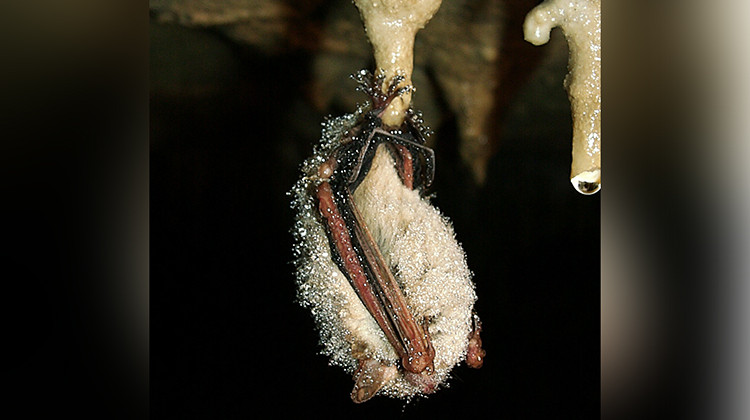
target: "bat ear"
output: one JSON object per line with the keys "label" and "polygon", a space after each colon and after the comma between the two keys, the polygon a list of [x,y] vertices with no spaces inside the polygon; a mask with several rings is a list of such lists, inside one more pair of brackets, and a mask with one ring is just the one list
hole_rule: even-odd
{"label": "bat ear", "polygon": [[355,385],[350,396],[355,403],[361,403],[366,401],[373,397],[384,385],[392,380],[398,374],[398,369],[394,366],[387,366],[373,359],[364,359],[359,361],[359,367],[354,375]]}

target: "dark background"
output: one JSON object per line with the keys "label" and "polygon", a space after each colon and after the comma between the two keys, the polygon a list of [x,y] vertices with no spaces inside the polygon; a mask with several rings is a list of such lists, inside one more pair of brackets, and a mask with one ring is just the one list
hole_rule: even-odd
{"label": "dark background", "polygon": [[[379,397],[359,406],[349,400],[353,380],[319,354],[318,336],[309,313],[297,304],[291,252],[293,216],[286,193],[299,175],[298,165],[310,154],[324,116],[304,102],[310,57],[302,52],[269,55],[232,42],[215,32],[151,23],[150,162],[150,337],[150,401],[153,418],[239,418],[296,413],[312,416],[404,417],[496,414],[506,418],[598,418],[599,414],[599,250],[600,194],[586,197],[574,191],[569,181],[571,117],[562,82],[566,69],[566,54],[536,62],[510,108],[495,117],[502,121],[495,157],[491,160],[485,185],[476,186],[458,159],[455,125],[450,114],[435,128],[437,167],[433,201],[451,220],[468,256],[479,298],[476,308],[483,321],[486,362],[480,371],[458,366],[447,390],[408,402]],[[327,110],[335,115],[354,110],[350,108]]]}

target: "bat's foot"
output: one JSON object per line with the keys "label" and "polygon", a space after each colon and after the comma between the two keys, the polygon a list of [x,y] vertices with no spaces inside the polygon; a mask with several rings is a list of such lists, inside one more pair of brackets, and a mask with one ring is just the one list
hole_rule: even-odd
{"label": "bat's foot", "polygon": [[415,90],[411,85],[400,86],[407,79],[402,75],[394,76],[386,88],[384,88],[385,76],[382,72],[375,77],[367,70],[362,70],[350,76],[356,81],[358,85],[356,89],[364,92],[371,98],[373,109],[382,113],[390,104],[394,99],[406,93]]}

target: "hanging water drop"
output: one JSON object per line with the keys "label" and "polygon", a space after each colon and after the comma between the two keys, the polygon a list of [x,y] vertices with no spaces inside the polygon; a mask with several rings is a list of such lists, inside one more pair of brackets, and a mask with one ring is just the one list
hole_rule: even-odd
{"label": "hanging water drop", "polygon": [[583,172],[571,178],[571,183],[578,192],[585,195],[591,195],[597,193],[601,188],[601,171],[597,168],[596,170]]}

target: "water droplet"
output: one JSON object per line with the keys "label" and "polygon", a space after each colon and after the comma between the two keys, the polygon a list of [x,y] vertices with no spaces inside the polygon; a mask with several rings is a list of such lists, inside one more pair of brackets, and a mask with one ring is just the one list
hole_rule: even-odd
{"label": "water droplet", "polygon": [[582,172],[571,178],[571,183],[578,192],[585,195],[593,195],[601,189],[601,172],[598,168],[594,170]]}

